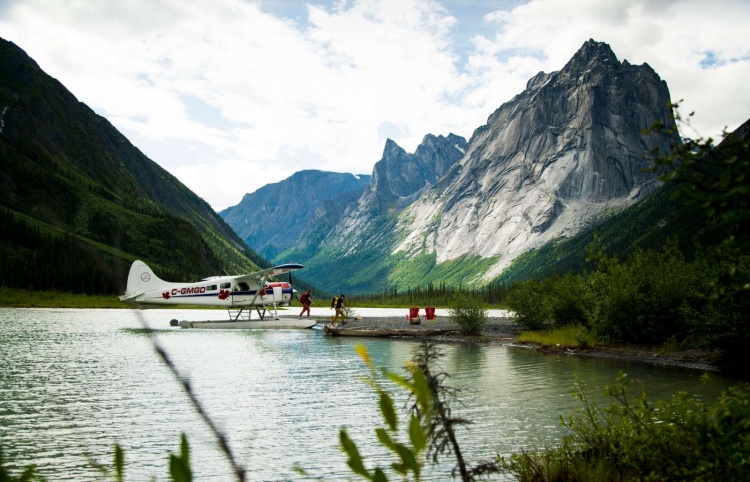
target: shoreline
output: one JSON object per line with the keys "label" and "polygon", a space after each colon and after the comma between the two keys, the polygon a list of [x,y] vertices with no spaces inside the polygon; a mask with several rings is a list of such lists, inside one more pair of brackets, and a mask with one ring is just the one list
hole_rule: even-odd
{"label": "shoreline", "polygon": [[[406,338],[426,336],[439,343],[471,343],[483,345],[505,345],[536,350],[545,354],[550,354],[610,359],[631,362],[644,363],[657,366],[715,372],[721,372],[714,363],[715,353],[703,350],[668,350],[663,346],[605,345],[583,348],[575,348],[564,346],[546,346],[530,343],[518,343],[517,338],[522,329],[509,317],[489,316],[481,335],[471,335],[462,333],[459,326],[444,315],[439,314],[433,322],[423,319],[419,325],[411,325],[405,316],[358,316],[340,325],[337,333],[327,333],[336,336],[348,336]],[[4,305],[0,308],[15,309],[117,309],[121,308],[133,309],[130,305],[116,308],[91,306],[87,307],[18,306]],[[330,316],[315,315],[311,317],[324,327],[329,324]],[[296,317],[296,308],[279,309],[281,317]],[[165,309],[186,309],[183,307],[165,307]]]}
{"label": "shoreline", "polygon": [[318,320],[328,336],[345,336],[411,338],[427,337],[438,343],[471,343],[483,345],[505,345],[533,349],[545,354],[598,358],[602,358],[667,367],[716,372],[720,371],[712,362],[714,354],[707,351],[697,350],[667,351],[663,346],[619,346],[601,345],[584,348],[574,348],[562,346],[546,346],[530,343],[516,343],[517,338],[522,329],[510,317],[489,317],[481,334],[474,335],[461,333],[460,326],[448,318],[439,316],[433,321],[422,319],[420,324],[412,325],[406,318],[392,317],[357,317],[333,328],[327,319]]}

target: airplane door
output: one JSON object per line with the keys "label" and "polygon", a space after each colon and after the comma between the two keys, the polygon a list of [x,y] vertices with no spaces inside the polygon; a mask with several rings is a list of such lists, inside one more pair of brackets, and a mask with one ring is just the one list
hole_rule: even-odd
{"label": "airplane door", "polygon": [[250,295],[250,289],[247,283],[241,282],[233,287],[232,292],[232,304],[239,303],[248,302],[254,297]]}
{"label": "airplane door", "polygon": [[283,288],[280,286],[274,286],[273,289],[273,296],[274,302],[279,303],[283,302]]}

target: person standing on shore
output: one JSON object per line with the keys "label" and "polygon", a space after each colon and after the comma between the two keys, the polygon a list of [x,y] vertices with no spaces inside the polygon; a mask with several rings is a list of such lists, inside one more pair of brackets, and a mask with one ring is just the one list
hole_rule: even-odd
{"label": "person standing on shore", "polygon": [[332,322],[335,324],[338,319],[341,315],[341,321],[345,323],[345,312],[344,314],[345,306],[345,295],[341,293],[338,297],[334,297],[332,301],[332,306],[335,310],[335,315]]}
{"label": "person standing on shore", "polygon": [[303,315],[307,312],[307,318],[310,319],[311,315],[310,309],[310,305],[314,302],[312,297],[311,290],[308,290],[302,294],[299,299],[303,306],[302,310],[298,318],[301,319]]}

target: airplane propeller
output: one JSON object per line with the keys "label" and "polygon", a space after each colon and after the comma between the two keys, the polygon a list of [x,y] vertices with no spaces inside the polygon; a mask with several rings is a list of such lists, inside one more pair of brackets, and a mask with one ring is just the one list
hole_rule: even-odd
{"label": "airplane propeller", "polygon": [[[292,277],[292,273],[291,271],[287,274],[289,274],[289,283],[293,288]],[[299,302],[299,296],[293,290],[293,295]]]}

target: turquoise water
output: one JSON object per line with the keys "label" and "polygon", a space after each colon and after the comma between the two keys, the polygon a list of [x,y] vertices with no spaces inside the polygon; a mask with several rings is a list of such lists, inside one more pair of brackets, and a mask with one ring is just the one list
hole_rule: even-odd
{"label": "turquoise water", "polygon": [[[190,382],[202,405],[227,437],[239,463],[248,470],[248,480],[304,480],[293,468],[295,463],[310,472],[309,479],[352,479],[344,455],[338,447],[338,430],[344,425],[371,465],[386,460],[372,433],[381,423],[375,395],[359,378],[369,373],[353,350],[357,342],[366,345],[376,365],[398,370],[409,360],[419,343],[408,340],[329,338],[319,330],[269,330],[265,331],[187,330],[169,327],[169,319],[221,318],[224,312],[191,310],[108,310],[0,309],[0,441],[8,466],[15,470],[30,463],[51,480],[93,480],[102,478],[93,463],[111,464],[114,442],[125,448],[127,480],[167,479],[167,454],[178,452],[180,433],[188,434],[196,480],[233,480],[231,469],[216,442],[165,365],[159,360],[143,323],[156,330],[156,339],[166,350],[181,374]],[[558,418],[580,406],[571,394],[576,373],[585,382],[592,399],[604,401],[603,386],[613,384],[622,369],[654,398],[667,397],[680,390],[711,400],[733,381],[713,374],[709,384],[700,383],[701,372],[565,356],[543,355],[527,349],[501,346],[485,347],[451,344],[443,346],[442,369],[450,374],[449,385],[460,389],[459,401],[452,404],[454,414],[475,421],[458,432],[464,455],[472,463],[527,447],[554,443],[562,432]],[[448,459],[427,478],[444,480],[453,466]],[[399,407],[404,403],[403,393],[395,392]]]}

